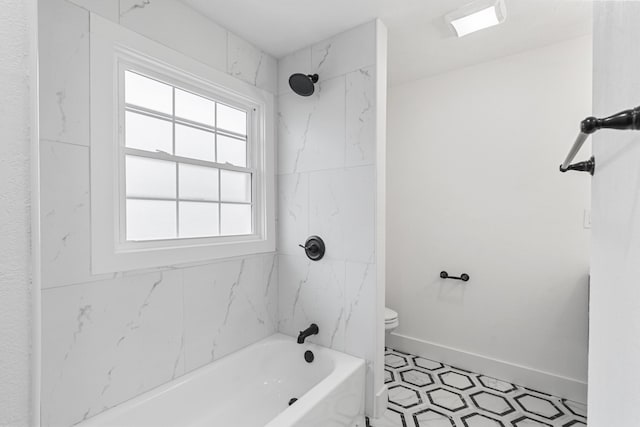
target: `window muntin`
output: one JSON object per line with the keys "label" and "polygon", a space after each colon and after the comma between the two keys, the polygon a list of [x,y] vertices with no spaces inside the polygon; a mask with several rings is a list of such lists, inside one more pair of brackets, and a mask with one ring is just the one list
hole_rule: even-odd
{"label": "window muntin", "polygon": [[124,69],[124,138],[121,159],[124,163],[122,177],[126,194],[121,196],[124,229],[121,237],[122,241],[143,241],[249,235],[253,233],[256,213],[253,194],[255,186],[255,168],[251,161],[251,109],[214,99],[158,80],[134,69]]}

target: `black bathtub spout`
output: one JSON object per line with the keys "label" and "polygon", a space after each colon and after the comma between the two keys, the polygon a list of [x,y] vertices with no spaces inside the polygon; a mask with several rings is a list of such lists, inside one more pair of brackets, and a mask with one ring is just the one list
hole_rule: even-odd
{"label": "black bathtub spout", "polygon": [[306,338],[312,335],[316,335],[319,333],[319,329],[317,324],[313,323],[308,328],[303,331],[300,331],[297,341],[298,344],[303,344]]}

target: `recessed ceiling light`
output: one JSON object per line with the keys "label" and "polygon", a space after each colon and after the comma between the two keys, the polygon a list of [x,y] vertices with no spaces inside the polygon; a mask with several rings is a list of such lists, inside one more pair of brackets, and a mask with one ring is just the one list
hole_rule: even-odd
{"label": "recessed ceiling light", "polygon": [[458,37],[462,37],[471,33],[500,24],[506,19],[506,8],[503,0],[491,1],[481,0],[470,4],[445,16],[446,20],[453,28]]}

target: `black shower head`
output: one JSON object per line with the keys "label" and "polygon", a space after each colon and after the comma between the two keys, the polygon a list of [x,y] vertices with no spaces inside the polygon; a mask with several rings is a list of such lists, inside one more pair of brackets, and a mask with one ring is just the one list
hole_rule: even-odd
{"label": "black shower head", "polygon": [[299,95],[304,96],[311,96],[314,92],[315,88],[314,85],[318,80],[319,76],[317,75],[319,74],[307,75],[301,73],[297,73],[290,76],[289,80],[289,84],[292,90]]}

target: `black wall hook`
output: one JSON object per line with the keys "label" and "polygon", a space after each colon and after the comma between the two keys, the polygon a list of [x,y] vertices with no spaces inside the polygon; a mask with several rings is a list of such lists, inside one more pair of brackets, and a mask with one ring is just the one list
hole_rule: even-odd
{"label": "black wall hook", "polygon": [[460,280],[466,282],[470,280],[470,276],[464,272],[460,277],[450,276],[446,271],[442,271],[439,276],[443,279],[449,279]]}

